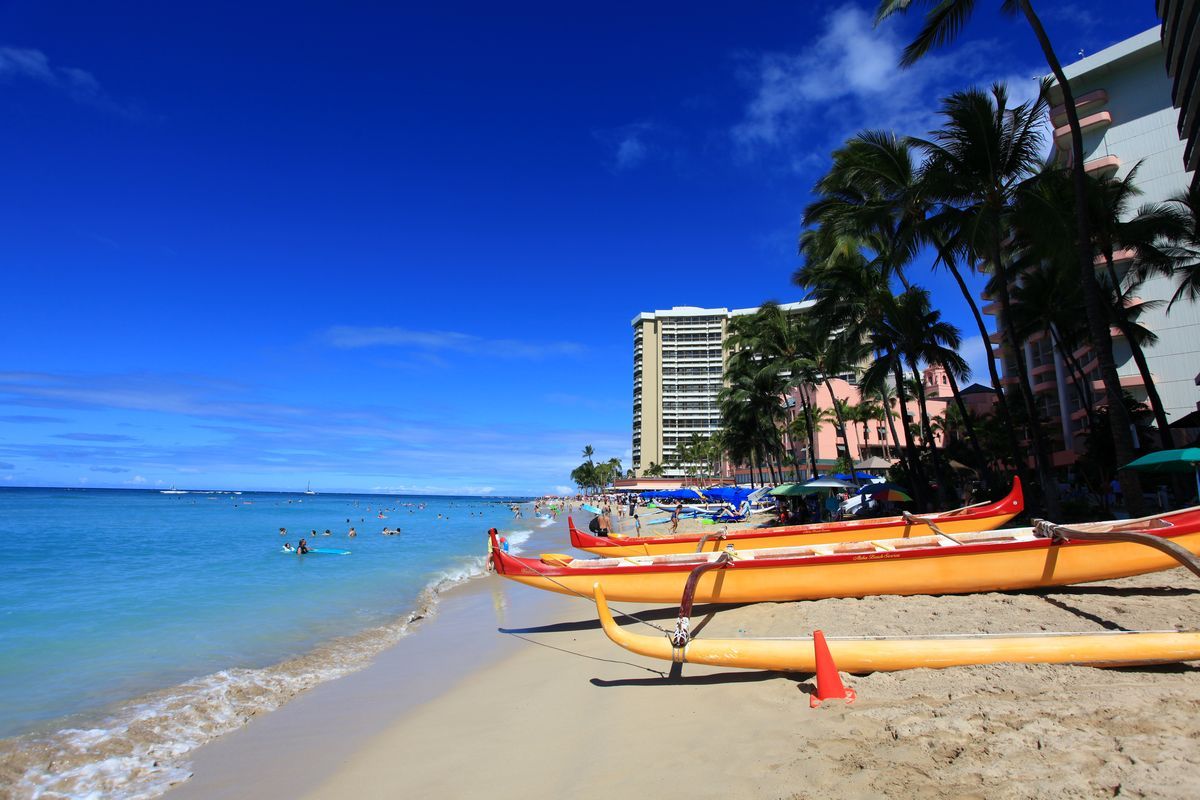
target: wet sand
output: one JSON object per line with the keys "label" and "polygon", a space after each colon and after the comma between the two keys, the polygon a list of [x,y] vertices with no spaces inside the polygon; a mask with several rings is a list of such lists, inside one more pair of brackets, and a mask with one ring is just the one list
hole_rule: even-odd
{"label": "wet sand", "polygon": [[[811,676],[683,666],[681,676],[670,677],[668,664],[632,655],[610,643],[599,628],[590,601],[542,593],[493,576],[447,593],[436,617],[360,673],[318,687],[281,709],[198,751],[194,777],[169,797],[507,797],[644,795],[755,798],[1073,798],[1112,797],[1193,798],[1200,795],[1200,669],[1190,666],[1105,670],[1083,667],[1001,665],[848,677],[860,700],[850,707],[834,701],[810,710]],[[700,636],[798,636],[819,628],[831,636],[846,635],[1196,628],[1200,582],[1182,569],[1140,577],[1045,592],[824,601],[720,608]],[[647,609],[649,620],[669,627],[675,609]],[[558,552],[565,535],[560,524],[547,531]],[[696,621],[715,608],[697,608]]]}

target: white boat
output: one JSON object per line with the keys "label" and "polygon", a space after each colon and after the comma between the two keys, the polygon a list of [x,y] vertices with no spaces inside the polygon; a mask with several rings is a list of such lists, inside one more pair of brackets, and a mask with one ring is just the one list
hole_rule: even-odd
{"label": "white boat", "polygon": [[306,489],[304,492],[305,495],[316,495],[317,493],[311,489],[311,483],[309,482],[306,487]]}
{"label": "white boat", "polygon": [[173,495],[180,495],[189,493],[187,490],[179,490],[174,485],[168,490],[160,490],[160,493],[164,494]]}

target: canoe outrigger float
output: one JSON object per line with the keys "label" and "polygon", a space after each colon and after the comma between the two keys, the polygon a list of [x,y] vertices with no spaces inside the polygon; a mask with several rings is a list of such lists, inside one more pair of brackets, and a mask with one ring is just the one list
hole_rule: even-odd
{"label": "canoe outrigger float", "polygon": [[929,523],[933,522],[942,532],[950,534],[994,530],[1024,511],[1023,489],[1019,478],[1015,478],[1010,493],[999,501],[973,505],[935,514],[919,516],[905,515],[864,520],[763,528],[744,528],[665,536],[626,537],[615,534],[608,537],[598,537],[577,529],[569,516],[570,541],[573,547],[607,557],[619,557],[721,551],[731,542],[741,549],[794,546],[838,542],[864,541],[883,538],[928,536],[934,533]]}
{"label": "canoe outrigger float", "polygon": [[[1165,549],[1192,556],[1200,552],[1200,506],[1185,510],[1138,519],[1081,524],[1067,530],[1043,523],[1031,527],[927,536],[738,551],[730,542],[724,552],[580,559],[558,554],[544,554],[538,559],[514,557],[499,550],[494,529],[489,532],[492,561],[497,572],[508,579],[553,592],[591,597],[593,584],[599,582],[611,600],[656,603],[677,603],[693,570],[703,565],[707,571],[695,580],[695,601],[709,603],[733,603],[889,595],[948,594],[1016,590],[1107,580],[1169,569],[1178,563]],[[1079,538],[1066,538],[1055,530],[1078,532]],[[1141,533],[1137,543],[1126,539]],[[1088,541],[1103,536],[1111,540]]]}
{"label": "canoe outrigger float", "polygon": [[[1056,633],[933,636],[902,638],[825,638],[837,669],[852,673],[1004,663],[1078,664],[1110,667],[1200,661],[1200,632],[1154,631],[1148,632]],[[603,588],[596,582],[593,591],[601,624],[611,641],[636,654],[672,662],[779,671],[816,672],[815,644],[811,637],[792,639],[691,639],[678,647],[669,637],[636,634],[617,625],[609,609]]]}

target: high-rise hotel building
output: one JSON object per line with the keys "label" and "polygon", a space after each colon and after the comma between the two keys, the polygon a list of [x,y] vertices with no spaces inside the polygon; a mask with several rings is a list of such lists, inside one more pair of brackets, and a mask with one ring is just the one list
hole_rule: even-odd
{"label": "high-rise hotel building", "polygon": [[[633,422],[632,461],[639,476],[652,464],[663,465],[665,476],[683,476],[684,470],[675,464],[676,446],[695,435],[710,436],[721,427],[717,396],[724,384],[725,353],[724,346],[730,318],[754,313],[757,308],[731,310],[724,308],[709,309],[682,306],[639,314],[632,322],[634,342]],[[813,304],[808,301],[781,305],[784,310],[797,311]]]}

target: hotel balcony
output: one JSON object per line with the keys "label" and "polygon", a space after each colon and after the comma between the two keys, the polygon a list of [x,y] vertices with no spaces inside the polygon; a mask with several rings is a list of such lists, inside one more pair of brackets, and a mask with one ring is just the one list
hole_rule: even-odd
{"label": "hotel balcony", "polygon": [[[1106,90],[1098,89],[1081,95],[1075,98],[1075,105],[1078,115],[1085,116],[1108,102],[1108,96]],[[1057,127],[1068,125],[1065,102],[1052,107],[1049,114],[1053,125]]]}
{"label": "hotel balcony", "polygon": [[[1085,134],[1105,129],[1112,124],[1112,114],[1107,111],[1100,111],[1079,119],[1081,130]],[[1070,125],[1063,125],[1054,129],[1054,141],[1057,147],[1063,150],[1070,151]]]}
{"label": "hotel balcony", "polygon": [[1094,160],[1085,162],[1084,167],[1084,171],[1097,177],[1103,177],[1110,176],[1116,172],[1121,165],[1121,161],[1119,157],[1115,155],[1109,155]]}

